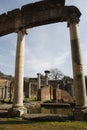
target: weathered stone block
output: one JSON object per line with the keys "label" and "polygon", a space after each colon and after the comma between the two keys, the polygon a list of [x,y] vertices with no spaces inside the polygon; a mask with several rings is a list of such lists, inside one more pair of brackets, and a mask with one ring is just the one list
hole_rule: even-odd
{"label": "weathered stone block", "polygon": [[15,108],[13,107],[9,109],[8,112],[8,116],[15,117],[21,117],[22,115],[27,113],[27,108],[23,107],[21,107]]}

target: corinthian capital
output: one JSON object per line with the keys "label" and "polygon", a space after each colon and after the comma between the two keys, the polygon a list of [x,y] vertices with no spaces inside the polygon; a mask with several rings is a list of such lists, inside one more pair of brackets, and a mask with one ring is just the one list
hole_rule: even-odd
{"label": "corinthian capital", "polygon": [[20,30],[23,34],[27,34],[25,35],[29,34],[27,33],[27,29],[23,27],[21,27],[15,30],[15,31],[17,34]]}
{"label": "corinthian capital", "polygon": [[79,23],[80,19],[75,15],[71,15],[73,16],[70,16],[67,22],[68,22],[68,26],[69,28],[70,24],[75,23]]}

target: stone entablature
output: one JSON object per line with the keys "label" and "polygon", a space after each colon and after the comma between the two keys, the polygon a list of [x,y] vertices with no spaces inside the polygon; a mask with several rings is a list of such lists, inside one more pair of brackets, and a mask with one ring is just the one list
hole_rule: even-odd
{"label": "stone entablature", "polygon": [[[78,18],[80,17],[81,13],[78,8],[77,8],[74,6],[64,6],[65,2],[65,0],[49,0],[51,1],[47,0],[48,1],[44,0],[42,0],[44,1],[41,1],[25,5],[20,8],[22,9],[18,9],[18,8],[11,11],[9,11],[6,13],[0,15],[0,36],[1,36],[12,33],[21,28],[31,28],[37,26],[43,25],[51,23],[63,22],[67,22],[72,15],[73,15]],[[4,25],[4,29],[3,27]]]}

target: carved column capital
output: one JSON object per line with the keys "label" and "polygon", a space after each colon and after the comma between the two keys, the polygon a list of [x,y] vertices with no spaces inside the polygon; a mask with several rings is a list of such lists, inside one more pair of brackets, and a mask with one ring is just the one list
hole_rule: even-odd
{"label": "carved column capital", "polygon": [[24,34],[27,35],[28,33],[26,28],[22,27],[19,28],[14,31],[17,33],[20,31]]}
{"label": "carved column capital", "polygon": [[68,24],[67,25],[69,28],[70,24],[75,23],[77,23],[78,24],[80,20],[77,16],[73,15],[70,17],[69,18],[67,22]]}

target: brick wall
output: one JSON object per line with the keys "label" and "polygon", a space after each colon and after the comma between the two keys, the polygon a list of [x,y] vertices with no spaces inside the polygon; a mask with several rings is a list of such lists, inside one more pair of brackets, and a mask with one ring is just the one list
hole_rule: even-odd
{"label": "brick wall", "polygon": [[69,93],[67,91],[59,89],[60,88],[56,88],[55,90],[54,88],[53,95],[54,100],[58,101],[59,102],[73,102],[73,97],[71,97]]}
{"label": "brick wall", "polygon": [[38,91],[38,99],[42,101],[50,100],[53,99],[53,90],[51,86],[46,86],[42,88]]}

